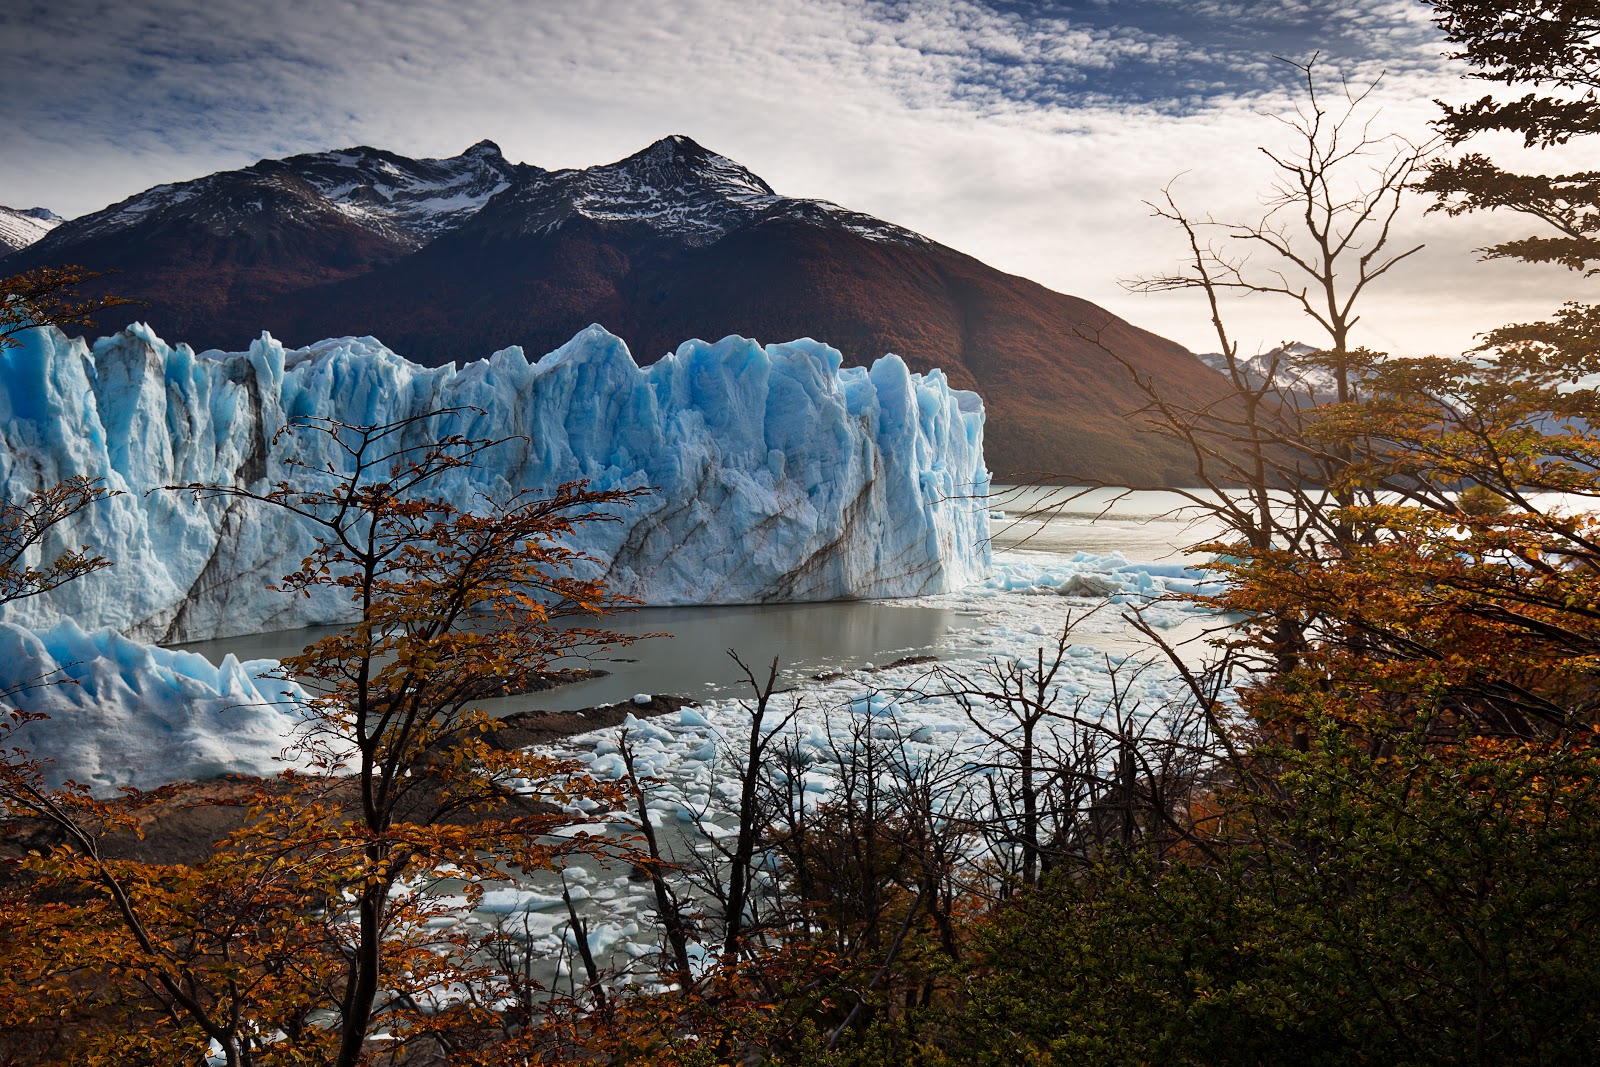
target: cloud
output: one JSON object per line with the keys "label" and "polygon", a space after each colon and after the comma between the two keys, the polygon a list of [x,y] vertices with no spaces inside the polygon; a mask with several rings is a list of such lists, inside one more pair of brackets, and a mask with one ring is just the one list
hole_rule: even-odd
{"label": "cloud", "polygon": [[[1260,112],[1282,113],[1296,72],[1272,56],[1321,52],[1360,83],[1385,70],[1383,123],[1425,137],[1434,96],[1462,96],[1421,5],[1405,0],[1296,0],[1268,5],[1238,0],[764,0],[681,0],[666,6],[619,0],[460,0],[445,6],[387,0],[144,0],[139,4],[55,0],[0,12],[0,61],[7,73],[0,202],[82,214],[150,186],[270,157],[366,142],[412,155],[452,155],[483,136],[497,140],[509,156],[551,168],[615,160],[668,133],[685,133],[747,165],[784,193],[830,199],[918,230],[1002,268],[1089,299],[1192,346],[1207,347],[1203,309],[1182,297],[1132,298],[1117,278],[1165,269],[1182,247],[1141,205],[1180,172],[1185,202],[1236,218],[1257,213],[1266,168],[1252,147],[1283,132]],[[1406,231],[1439,246],[1397,278],[1369,315],[1374,342],[1413,352],[1461,347],[1477,331],[1534,311],[1565,278],[1530,283],[1512,267],[1478,268],[1467,250],[1492,238],[1490,227],[1416,215]],[[1241,332],[1267,343],[1307,333],[1290,315],[1240,305]]]}

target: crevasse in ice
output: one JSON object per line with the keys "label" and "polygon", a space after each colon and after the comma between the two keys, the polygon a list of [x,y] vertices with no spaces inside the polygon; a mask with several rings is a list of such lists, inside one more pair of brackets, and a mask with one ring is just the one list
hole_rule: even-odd
{"label": "crevasse in ice", "polygon": [[586,526],[577,541],[617,591],[653,604],[742,603],[913,595],[950,590],[986,577],[989,564],[980,400],[950,386],[939,371],[914,375],[896,355],[883,356],[869,368],[842,368],[840,352],[809,339],[763,347],[745,338],[687,342],[649,368],[638,368],[621,340],[594,325],[532,364],[514,347],[461,367],[423,368],[369,338],[341,338],[290,351],[265,334],[243,354],[196,353],[137,324],[91,346],[52,330],[31,331],[0,357],[0,487],[11,501],[72,475],[89,475],[122,493],[73,521],[45,551],[87,544],[115,565],[44,596],[8,606],[4,620],[42,630],[68,618],[87,631],[109,626],[138,639],[182,641],[346,620],[348,603],[332,595],[297,600],[268,588],[307,554],[310,530],[280,512],[241,501],[199,501],[161,486],[193,482],[265,486],[293,476],[291,449],[312,460],[339,459],[312,434],[277,435],[293,415],[320,415],[362,425],[454,408],[420,425],[417,434],[511,438],[430,490],[462,505],[582,478],[598,488],[652,486],[659,491],[610,522]]}

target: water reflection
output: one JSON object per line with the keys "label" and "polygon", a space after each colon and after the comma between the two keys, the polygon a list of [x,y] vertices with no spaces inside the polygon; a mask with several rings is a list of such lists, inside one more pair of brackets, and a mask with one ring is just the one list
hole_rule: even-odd
{"label": "water reflection", "polygon": [[870,601],[839,601],[809,604],[645,609],[615,620],[612,629],[629,634],[666,632],[671,638],[654,638],[593,658],[591,666],[612,671],[612,675],[530,697],[530,707],[565,710],[622,700],[641,690],[705,699],[744,694],[748,688],[727,650],[734,649],[761,677],[775,655],[791,677],[858,667],[869,662],[881,664],[903,656],[941,653],[951,632],[971,623],[953,610]]}

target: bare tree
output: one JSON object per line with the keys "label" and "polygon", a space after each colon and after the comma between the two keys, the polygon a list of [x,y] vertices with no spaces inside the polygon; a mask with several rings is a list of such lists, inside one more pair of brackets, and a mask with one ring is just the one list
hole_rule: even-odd
{"label": "bare tree", "polygon": [[[1395,222],[1414,179],[1440,147],[1437,138],[1418,144],[1395,133],[1378,133],[1372,98],[1383,77],[1358,87],[1338,78],[1336,92],[1328,93],[1315,56],[1305,63],[1287,61],[1299,73],[1300,97],[1291,116],[1277,118],[1290,132],[1290,148],[1261,148],[1276,176],[1264,195],[1265,213],[1255,221],[1237,222],[1193,215],[1180,206],[1170,184],[1150,208],[1181,231],[1188,250],[1181,270],[1124,281],[1134,293],[1197,291],[1204,295],[1232,392],[1221,401],[1200,407],[1166,393],[1156,381],[1135,376],[1148,401],[1144,413],[1154,432],[1183,442],[1193,457],[1195,484],[1203,490],[1189,499],[1251,548],[1314,552],[1352,536],[1335,510],[1356,500],[1337,480],[1351,459],[1348,444],[1323,445],[1310,432],[1309,411],[1328,399],[1347,403],[1377,356],[1350,343],[1363,300],[1373,285],[1423,247],[1395,241]],[[1306,362],[1326,369],[1334,380],[1334,397],[1321,396],[1308,387],[1279,381],[1288,356],[1281,348],[1264,359],[1247,360],[1224,318],[1222,300],[1229,294],[1283,300],[1310,319],[1324,343]]]}
{"label": "bare tree", "polygon": [[[1381,83],[1382,75],[1359,87],[1340,77],[1332,100],[1321,85],[1314,56],[1304,63],[1284,60],[1298,71],[1302,94],[1291,117],[1276,117],[1292,132],[1290,149],[1260,148],[1277,174],[1265,196],[1266,214],[1249,224],[1195,218],[1178,207],[1169,184],[1160,203],[1150,203],[1154,215],[1178,225],[1189,239],[1190,259],[1184,272],[1133,279],[1124,284],[1137,293],[1197,289],[1206,295],[1223,355],[1234,370],[1239,350],[1223,324],[1217,297],[1229,291],[1283,298],[1301,310],[1326,336],[1324,363],[1335,375],[1338,402],[1351,400],[1355,352],[1350,345],[1350,334],[1361,318],[1357,303],[1371,285],[1424,246],[1392,247],[1394,223],[1412,181],[1441,144],[1437,138],[1417,144],[1394,132],[1376,133],[1370,99]],[[1253,262],[1253,252],[1261,252],[1265,262]]]}
{"label": "bare tree", "polygon": [[687,902],[673,887],[668,877],[675,867],[666,855],[649,812],[646,789],[637,772],[634,746],[625,729],[619,738],[618,749],[626,770],[626,786],[633,801],[645,846],[645,855],[636,861],[649,877],[655,900],[657,921],[662,925],[670,955],[667,961],[668,972],[683,991],[688,992],[693,981],[688,949],[689,937],[688,933]]}
{"label": "bare tree", "polygon": [[998,874],[1002,882],[988,891],[1002,895],[1038,888],[1051,870],[1102,860],[1109,849],[1149,848],[1161,852],[1177,844],[1204,850],[1207,846],[1192,823],[1193,800],[1215,784],[1219,762],[1227,750],[1222,720],[1188,693],[1147,703],[1145,679],[1153,661],[1100,654],[1106,689],[1096,693],[1071,693],[1062,674],[1073,648],[1072,629],[1079,620],[1070,616],[1053,645],[1037,650],[1032,660],[995,660],[972,671],[940,669],[941,695],[953,698],[988,745],[968,759],[986,786],[970,823],[982,847],[964,855],[970,892],[983,893],[983,881]]}

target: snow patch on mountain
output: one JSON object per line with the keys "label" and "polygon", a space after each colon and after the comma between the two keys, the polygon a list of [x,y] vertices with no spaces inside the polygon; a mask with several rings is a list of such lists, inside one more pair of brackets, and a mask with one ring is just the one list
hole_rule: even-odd
{"label": "snow patch on mountain", "polygon": [[[1238,359],[1238,365],[1247,388],[1257,388],[1268,382],[1282,396],[1295,399],[1302,404],[1319,404],[1336,402],[1338,398],[1337,378],[1329,367],[1311,358],[1323,350],[1296,341],[1253,356]],[[1205,353],[1197,356],[1203,363],[1226,376],[1229,372],[1226,357],[1221,353]]]}
{"label": "snow patch on mountain", "polygon": [[337,338],[291,352],[265,335],[245,353],[197,355],[138,325],[90,346],[54,331],[29,331],[20,347],[0,354],[0,488],[11,501],[76,474],[97,478],[122,494],[96,506],[43,550],[88,544],[117,564],[45,596],[7,606],[7,620],[45,628],[64,618],[170,642],[346,621],[350,606],[338,596],[292,598],[268,589],[312,548],[311,530],[276,511],[241,501],[201,501],[160,487],[193,482],[266,486],[299,476],[289,460],[347,464],[318,434],[278,434],[291,416],[327,416],[351,423],[384,423],[451,407],[417,432],[509,440],[430,490],[462,504],[587,478],[596,488],[658,487],[650,499],[584,531],[577,543],[616,590],[652,604],[749,603],[915,595],[957,588],[986,576],[989,561],[982,407],[977,394],[951,389],[940,371],[918,376],[893,354],[866,368],[842,368],[840,352],[809,339],[763,347],[741,337],[687,342],[647,370],[637,367],[622,341],[595,325],[535,363],[515,347],[460,368],[413,365],[371,338]]}
{"label": "snow patch on mountain", "polygon": [[0,205],[0,256],[34,244],[65,220],[47,208],[16,209]]}
{"label": "snow patch on mountain", "polygon": [[471,218],[493,197],[515,182],[543,172],[538,168],[508,163],[493,142],[481,141],[455,158],[417,160],[365,146],[259,162],[241,170],[219,172],[186,182],[160,185],[76,221],[53,241],[62,244],[104,238],[149,221],[188,220],[224,235],[249,226],[251,217],[269,213],[279,222],[314,223],[320,219],[339,218],[384,236],[405,247],[417,247]]}
{"label": "snow patch on mountain", "polygon": [[392,227],[420,245],[440,234],[454,229],[476,214],[492,197],[510,187],[512,183],[543,172],[539,168],[508,163],[494,143],[484,139],[454,158],[412,160],[395,154],[364,147],[337,152],[289,157],[282,164],[307,181],[348,217],[370,227]]}
{"label": "snow patch on mountain", "polygon": [[687,137],[674,134],[616,163],[580,169],[551,172],[506,194],[478,223],[528,233],[553,232],[577,217],[605,224],[637,224],[692,246],[707,245],[748,226],[771,218],[792,217],[825,224],[837,224],[870,239],[903,243],[928,243],[920,235],[823,201],[788,198],[778,195],[764,180],[736,162],[707,149]]}

